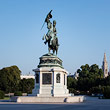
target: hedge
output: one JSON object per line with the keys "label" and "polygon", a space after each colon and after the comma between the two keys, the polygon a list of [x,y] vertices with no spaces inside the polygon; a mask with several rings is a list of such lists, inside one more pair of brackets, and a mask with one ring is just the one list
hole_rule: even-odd
{"label": "hedge", "polygon": [[5,95],[3,91],[0,90],[0,99],[3,99]]}

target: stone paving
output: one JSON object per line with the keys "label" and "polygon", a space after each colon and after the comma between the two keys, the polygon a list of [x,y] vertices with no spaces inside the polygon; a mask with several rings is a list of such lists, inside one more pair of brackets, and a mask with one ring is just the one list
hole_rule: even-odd
{"label": "stone paving", "polygon": [[0,102],[0,110],[110,110],[110,99],[100,99],[93,97],[86,97],[86,101],[85,101],[82,103],[41,103],[43,104],[39,103],[24,103],[26,104],[22,103],[6,102]]}

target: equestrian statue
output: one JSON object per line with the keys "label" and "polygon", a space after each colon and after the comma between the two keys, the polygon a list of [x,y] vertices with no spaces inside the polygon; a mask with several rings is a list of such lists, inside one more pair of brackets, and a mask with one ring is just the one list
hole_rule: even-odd
{"label": "equestrian statue", "polygon": [[56,51],[56,55],[57,55],[59,44],[58,45],[58,40],[56,28],[56,22],[57,21],[53,20],[53,25],[50,20],[52,17],[52,13],[51,15],[52,9],[47,15],[45,19],[44,23],[41,29],[42,29],[45,23],[47,23],[47,27],[48,31],[46,35],[45,33],[42,39],[44,40],[45,38],[45,42],[43,43],[47,44],[48,42],[48,51],[50,55],[50,51],[52,50],[53,51],[53,55],[54,55]]}

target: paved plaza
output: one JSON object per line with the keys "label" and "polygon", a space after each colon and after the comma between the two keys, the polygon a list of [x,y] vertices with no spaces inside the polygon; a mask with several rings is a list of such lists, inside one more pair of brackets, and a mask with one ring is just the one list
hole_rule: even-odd
{"label": "paved plaza", "polygon": [[24,103],[26,104],[21,103],[7,102],[0,102],[0,110],[110,110],[110,99],[100,99],[93,97],[86,97],[86,101],[85,101],[82,103],[73,103],[75,104],[71,103],[67,104],[69,103],[64,104],[66,103],[57,103],[59,104],[55,103],[56,104],[52,103],[48,104],[44,103],[43,104],[39,103]]}

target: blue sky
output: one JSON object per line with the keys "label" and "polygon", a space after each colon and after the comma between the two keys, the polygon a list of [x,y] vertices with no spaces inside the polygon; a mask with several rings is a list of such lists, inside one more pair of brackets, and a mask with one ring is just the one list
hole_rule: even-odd
{"label": "blue sky", "polygon": [[58,57],[62,59],[64,68],[69,72],[74,73],[82,65],[87,64],[91,65],[92,64],[97,64],[101,67],[104,54],[106,52],[108,63],[110,62],[110,0],[0,0],[0,69],[7,66],[16,65],[19,67],[23,74],[32,73],[32,69],[35,69],[39,63],[39,57],[48,52],[47,45],[43,45],[42,36],[47,33],[46,24],[42,30],[40,30],[46,16],[48,12],[52,9],[54,11],[52,12],[53,18],[50,20],[56,20],[57,24],[56,28],[57,28],[59,42],[60,46],[59,48]]}

